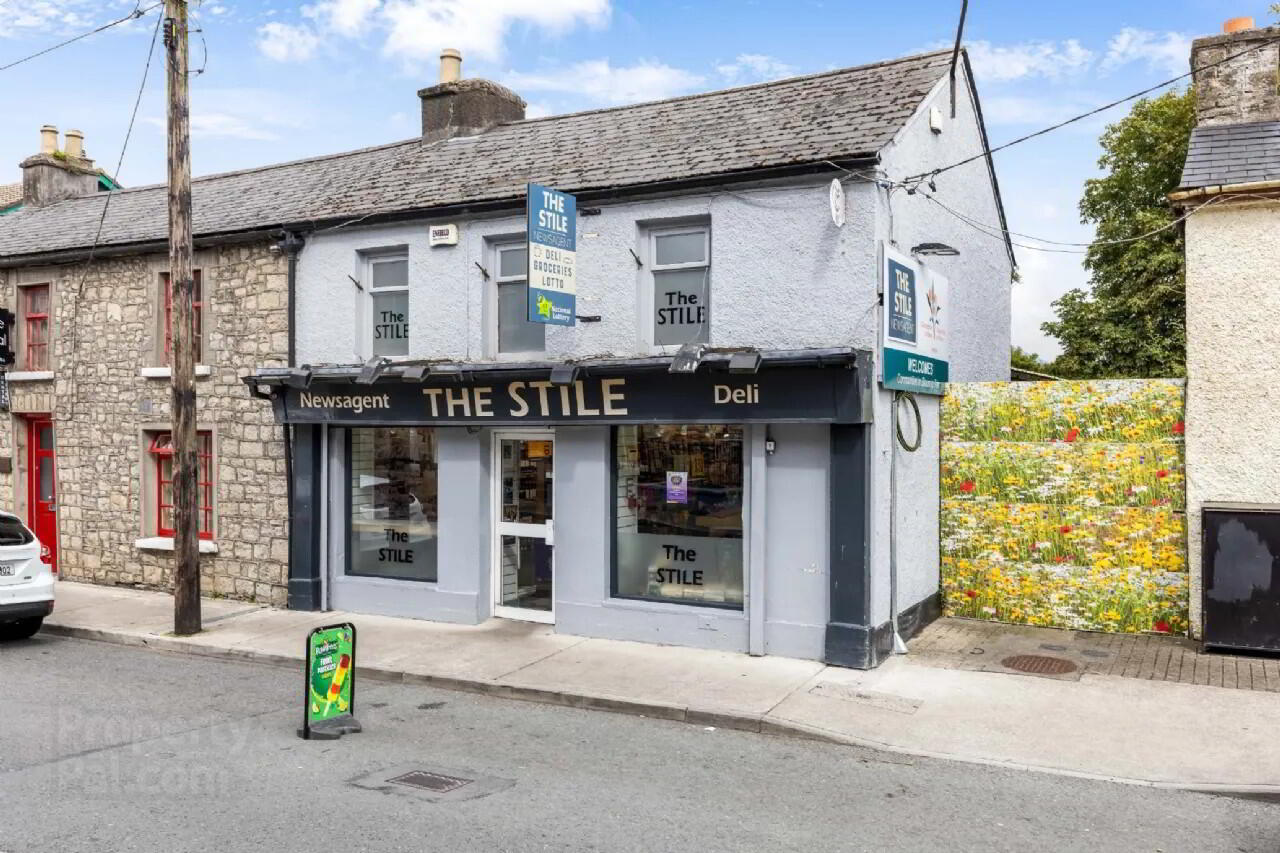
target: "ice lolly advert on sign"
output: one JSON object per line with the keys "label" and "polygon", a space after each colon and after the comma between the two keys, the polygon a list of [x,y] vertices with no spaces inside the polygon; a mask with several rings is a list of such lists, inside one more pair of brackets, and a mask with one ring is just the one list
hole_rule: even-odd
{"label": "ice lolly advert on sign", "polygon": [[574,196],[530,182],[527,193],[528,285],[528,318],[530,322],[555,325],[574,326],[576,315],[576,200]]}

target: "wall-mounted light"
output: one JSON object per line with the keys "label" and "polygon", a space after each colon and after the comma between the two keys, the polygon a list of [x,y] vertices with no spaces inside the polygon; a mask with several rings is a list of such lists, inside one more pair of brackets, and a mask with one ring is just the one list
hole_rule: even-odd
{"label": "wall-mounted light", "polygon": [[385,371],[390,362],[387,358],[380,356],[373,356],[363,366],[360,373],[354,381],[356,384],[369,385],[374,384],[377,380]]}
{"label": "wall-mounted light", "polygon": [[421,382],[429,372],[429,366],[425,365],[411,365],[403,368],[401,375],[402,380],[406,382]]}
{"label": "wall-mounted light", "polygon": [[729,373],[748,374],[754,374],[758,372],[763,360],[760,351],[751,350],[751,351],[733,353],[730,357],[728,368]]}
{"label": "wall-mounted light", "polygon": [[959,250],[947,244],[935,242],[927,242],[912,247],[911,252],[914,255],[927,256],[944,256],[948,257],[961,255]]}
{"label": "wall-mounted light", "polygon": [[577,379],[579,375],[580,369],[577,365],[560,365],[552,368],[550,375],[550,381],[553,385],[560,386],[572,385]]}
{"label": "wall-mounted light", "polygon": [[681,346],[672,361],[668,369],[668,373],[687,373],[691,374],[696,372],[705,353],[706,348],[704,344],[689,343]]}
{"label": "wall-mounted light", "polygon": [[284,379],[284,384],[291,388],[303,390],[309,387],[313,378],[313,374],[310,365],[304,365],[300,367],[290,367]]}

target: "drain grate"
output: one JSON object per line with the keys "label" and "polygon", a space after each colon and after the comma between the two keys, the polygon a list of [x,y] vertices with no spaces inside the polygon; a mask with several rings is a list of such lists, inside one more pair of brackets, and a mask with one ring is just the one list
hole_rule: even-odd
{"label": "drain grate", "polygon": [[1066,659],[1041,655],[1021,654],[1005,658],[1000,662],[1004,667],[1025,673],[1043,675],[1064,675],[1078,670],[1076,664]]}
{"label": "drain grate", "polygon": [[387,780],[388,782],[427,790],[437,793],[447,793],[471,784],[474,780],[421,770],[415,770]]}

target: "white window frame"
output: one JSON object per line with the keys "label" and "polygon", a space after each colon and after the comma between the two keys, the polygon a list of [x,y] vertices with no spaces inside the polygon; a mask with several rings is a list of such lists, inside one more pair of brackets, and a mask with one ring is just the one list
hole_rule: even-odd
{"label": "white window frame", "polygon": [[[708,278],[707,294],[710,299],[711,227],[709,221],[678,226],[648,228],[647,237],[648,272],[641,315],[643,319],[643,336],[649,347],[656,352],[668,352],[674,345],[656,344],[656,317],[654,313],[654,302],[656,291],[656,281],[654,273],[690,269],[706,269]],[[702,233],[704,243],[704,261],[674,264],[658,264],[657,259],[657,241],[659,237],[675,236]],[[708,343],[710,340],[710,328],[708,328]],[[710,319],[710,305],[708,304],[708,316]]]}
{"label": "white window frame", "polygon": [[[362,358],[367,359],[373,356],[373,308],[375,292],[373,270],[375,264],[380,263],[402,261],[408,266],[409,258],[407,247],[361,252],[360,257],[360,279],[363,287],[358,314],[359,327],[357,333]],[[406,285],[402,286],[377,288],[376,293],[411,292],[406,274]],[[412,356],[412,337],[410,337],[408,354],[387,357],[393,359],[406,359]],[[413,313],[411,303],[408,308],[410,336],[413,329]]]}
{"label": "white window frame", "polygon": [[514,361],[527,360],[531,357],[543,357],[546,352],[544,328],[544,347],[539,350],[532,350],[501,352],[500,345],[501,306],[499,291],[500,285],[518,282],[528,282],[528,274],[527,263],[524,275],[506,276],[501,275],[501,256],[504,251],[525,249],[527,258],[527,241],[520,239],[501,239],[492,241],[490,248],[492,275],[489,289],[488,333],[490,357],[496,360],[510,360]]}

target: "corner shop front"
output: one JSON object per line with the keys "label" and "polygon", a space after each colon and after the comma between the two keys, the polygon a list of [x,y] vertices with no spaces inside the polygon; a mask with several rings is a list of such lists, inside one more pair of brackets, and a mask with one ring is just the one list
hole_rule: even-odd
{"label": "corner shop front", "polygon": [[561,633],[823,659],[832,631],[832,596],[865,595],[870,374],[867,354],[849,350],[763,352],[753,372],[729,372],[729,354],[707,354],[694,374],[669,373],[670,357],[584,362],[571,371],[554,364],[392,365],[362,385],[359,366],[315,368],[304,381],[284,382],[290,371],[265,369],[246,381],[272,394],[277,419],[292,426],[294,508],[289,606],[301,609],[338,609],[470,624],[496,617],[551,623]]}

